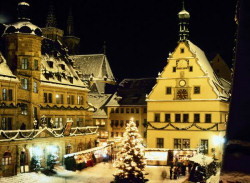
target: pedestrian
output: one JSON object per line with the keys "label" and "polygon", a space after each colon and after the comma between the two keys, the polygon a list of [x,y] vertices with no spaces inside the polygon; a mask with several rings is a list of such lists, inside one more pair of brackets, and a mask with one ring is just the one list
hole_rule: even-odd
{"label": "pedestrian", "polygon": [[173,169],[173,165],[171,165],[170,170],[170,179],[172,180]]}
{"label": "pedestrian", "polygon": [[192,166],[191,162],[190,161],[188,164],[188,171],[190,174]]}
{"label": "pedestrian", "polygon": [[175,181],[177,178],[177,174],[178,172],[177,167],[174,167],[174,177]]}

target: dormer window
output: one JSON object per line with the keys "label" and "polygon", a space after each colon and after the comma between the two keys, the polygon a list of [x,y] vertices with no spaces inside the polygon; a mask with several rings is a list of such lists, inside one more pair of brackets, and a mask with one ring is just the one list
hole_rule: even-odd
{"label": "dormer window", "polygon": [[68,78],[71,84],[72,82],[73,84],[73,77],[68,77]]}
{"label": "dormer window", "polygon": [[48,64],[50,68],[53,68],[53,61],[47,61],[47,65]]}
{"label": "dormer window", "polygon": [[61,69],[64,70],[65,70],[65,65],[63,64],[61,64]]}

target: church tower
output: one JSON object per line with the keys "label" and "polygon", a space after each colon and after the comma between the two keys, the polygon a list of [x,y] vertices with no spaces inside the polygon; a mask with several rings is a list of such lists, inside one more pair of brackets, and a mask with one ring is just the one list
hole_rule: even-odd
{"label": "church tower", "polygon": [[63,38],[64,32],[64,31],[56,27],[57,25],[56,19],[54,11],[54,7],[52,1],[50,3],[49,10],[46,21],[46,27],[44,28],[42,28],[43,34],[43,36],[48,38],[49,39],[54,40],[52,41],[59,40],[61,43]]}
{"label": "church tower", "polygon": [[68,17],[67,19],[67,23],[66,36],[64,36],[64,43],[67,48],[68,48],[69,52],[69,54],[73,55],[78,54],[79,50],[79,48],[80,38],[79,38],[75,36],[74,35],[74,25],[72,12],[72,8],[70,8]]}
{"label": "church tower", "polygon": [[42,32],[40,28],[30,22],[30,14],[29,16],[30,5],[27,1],[23,0],[18,3],[18,18],[17,22],[6,26],[3,36],[6,43],[6,51],[5,56],[8,64],[13,73],[17,76],[20,81],[20,86],[17,92],[18,103],[20,104],[21,109],[20,114],[18,111],[18,121],[25,124],[28,129],[34,126],[31,124],[37,116],[39,106],[39,97],[38,93],[40,85],[41,54],[41,50]]}
{"label": "church tower", "polygon": [[189,28],[189,22],[190,16],[189,12],[186,11],[184,5],[184,0],[182,1],[183,5],[182,10],[178,13],[179,23],[179,41],[184,41],[188,40],[189,35],[189,31],[188,26]]}

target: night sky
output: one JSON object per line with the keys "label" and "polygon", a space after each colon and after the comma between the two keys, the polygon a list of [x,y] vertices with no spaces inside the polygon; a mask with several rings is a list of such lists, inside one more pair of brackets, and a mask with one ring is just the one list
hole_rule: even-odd
{"label": "night sky", "polygon": [[[54,6],[58,27],[65,30],[69,7],[72,6],[73,11],[75,35],[81,38],[81,49],[80,53],[85,54],[103,53],[103,42],[106,41],[107,51],[106,51],[109,62],[115,76],[119,81],[124,78],[157,77],[158,72],[162,70],[166,63],[169,52],[173,52],[177,45],[178,37],[178,23],[177,14],[182,8],[181,0],[96,0],[54,0]],[[204,51],[210,61],[218,52],[223,57],[230,67],[233,54],[232,51],[234,44],[234,36],[236,29],[234,19],[236,0],[185,0],[185,9],[191,14],[190,25],[190,40]],[[50,0],[33,0],[30,2],[32,11],[32,23],[44,28]],[[0,23],[9,23],[14,21],[16,16],[17,0],[0,0]]]}

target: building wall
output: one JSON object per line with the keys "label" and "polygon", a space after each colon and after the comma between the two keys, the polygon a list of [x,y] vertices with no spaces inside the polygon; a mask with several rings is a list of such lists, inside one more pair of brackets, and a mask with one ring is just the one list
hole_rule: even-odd
{"label": "building wall", "polygon": [[[145,144],[146,140],[145,135],[146,129],[144,126],[144,122],[148,120],[147,119],[146,106],[134,106],[130,105],[132,106],[125,106],[115,107],[109,106],[107,112],[108,110],[108,120],[107,127],[109,134],[109,139],[112,140],[118,139],[122,137],[126,127],[126,122],[129,122],[133,117],[134,122],[139,124],[138,129],[138,130]],[[120,126],[121,122],[122,121],[123,121],[123,125],[122,127]],[[123,108],[124,112],[122,114],[121,111]],[[118,121],[118,125],[117,126],[115,125]],[[111,124],[113,121],[113,126],[111,126]]]}
{"label": "building wall", "polygon": [[[225,123],[227,119],[229,107],[229,103],[218,98],[218,94],[221,90],[216,91],[216,88],[211,83],[209,76],[201,66],[197,59],[196,55],[191,52],[187,44],[183,42],[180,42],[175,50],[168,59],[167,64],[157,79],[157,83],[152,90],[147,99],[147,119],[150,124],[147,130],[147,148],[156,148],[177,149],[174,144],[174,139],[189,139],[190,144],[189,149],[195,149],[201,145],[201,140],[208,140],[208,155],[212,156],[212,148],[214,148],[216,152],[216,157],[221,158],[222,152],[222,146],[218,144],[218,139],[222,139],[225,135]],[[163,138],[163,144],[157,145],[157,138]],[[180,95],[179,91],[184,89],[186,92],[184,98]],[[200,120],[195,123],[195,114],[199,114]],[[184,120],[184,115],[189,117],[185,122]],[[180,121],[176,118],[176,115],[180,115]],[[195,126],[188,128],[192,124],[197,125],[199,128]],[[199,88],[200,92],[195,92],[197,91],[195,87]],[[211,119],[206,121],[206,116]],[[166,119],[169,115],[171,119]],[[178,148],[182,148],[186,146],[182,146]],[[158,140],[159,143],[162,140]],[[167,124],[172,124],[172,126]],[[213,128],[208,129],[213,126]]]}
{"label": "building wall", "polygon": [[[63,157],[66,153],[66,148],[70,143],[71,149],[71,153],[76,152],[95,147],[95,143],[96,135],[89,135],[85,136],[65,137],[59,138],[51,137],[43,138],[39,138],[31,140],[18,141],[6,142],[0,142],[0,159],[3,160],[3,156],[5,152],[10,152],[12,156],[10,165],[4,165],[1,161],[0,168],[0,176],[11,176],[21,172],[20,156],[22,151],[26,150],[28,153],[28,166],[30,166],[30,161],[33,155],[37,155],[34,148],[38,147],[39,151],[41,154],[41,166],[46,169],[47,165],[47,156],[49,155],[52,148],[57,148],[56,154],[60,157],[58,157],[59,164],[63,165]],[[79,149],[79,144],[82,144],[83,149]]]}

